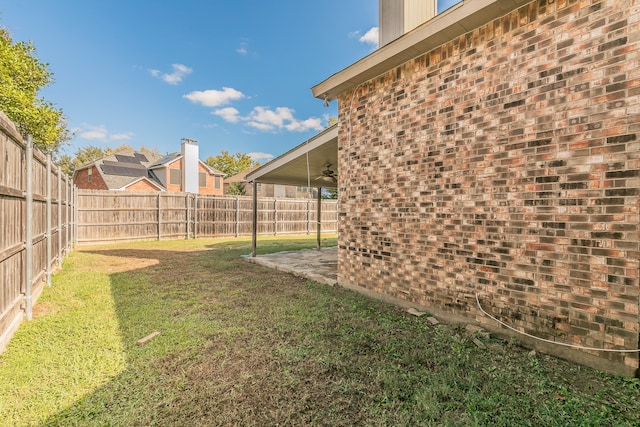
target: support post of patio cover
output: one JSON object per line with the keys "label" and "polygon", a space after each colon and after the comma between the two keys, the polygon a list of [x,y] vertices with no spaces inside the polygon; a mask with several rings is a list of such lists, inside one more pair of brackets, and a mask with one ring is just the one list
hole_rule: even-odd
{"label": "support post of patio cover", "polygon": [[317,204],[317,250],[321,250],[321,226],[322,228],[321,221],[321,205],[322,199],[321,197],[322,187],[318,187]]}
{"label": "support post of patio cover", "polygon": [[257,183],[252,181],[253,191],[253,201],[252,224],[253,222],[252,231],[252,249],[251,256],[256,258],[257,234],[257,221],[258,217],[257,212]]}

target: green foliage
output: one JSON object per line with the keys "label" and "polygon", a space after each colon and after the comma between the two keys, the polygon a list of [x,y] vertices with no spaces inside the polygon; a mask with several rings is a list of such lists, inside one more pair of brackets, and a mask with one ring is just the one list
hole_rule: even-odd
{"label": "green foliage", "polygon": [[229,184],[228,190],[226,194],[233,195],[245,195],[246,193],[246,187],[244,183],[238,182],[234,182]]}
{"label": "green foliage", "polygon": [[44,152],[51,152],[57,150],[61,143],[69,139],[69,135],[65,119],[61,110],[55,108],[53,104],[37,96],[38,92],[53,81],[52,73],[47,70],[48,65],[39,61],[32,43],[14,42],[6,29],[0,27],[0,108],[16,125],[22,134],[32,136],[35,144]]}
{"label": "green foliage", "polygon": [[322,198],[325,199],[337,199],[338,197],[338,189],[327,188],[322,190]]}
{"label": "green foliage", "polygon": [[261,165],[252,159],[248,154],[242,153],[231,154],[226,150],[222,150],[220,155],[214,156],[209,156],[205,161],[209,166],[218,170],[224,173],[228,176],[232,176],[238,173],[243,172],[252,168]]}

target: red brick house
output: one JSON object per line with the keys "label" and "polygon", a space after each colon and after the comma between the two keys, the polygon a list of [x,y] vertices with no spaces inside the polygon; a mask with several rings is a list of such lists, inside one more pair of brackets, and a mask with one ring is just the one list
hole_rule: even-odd
{"label": "red brick house", "polygon": [[640,2],[629,0],[464,0],[447,9],[426,11],[420,23],[404,21],[407,11],[422,4],[413,0],[380,0],[381,48],[311,88],[317,99],[338,102],[339,121],[337,138],[339,205],[338,283],[455,320],[478,323],[497,333],[515,335],[528,346],[605,370],[632,375],[639,369],[640,173]]}
{"label": "red brick house", "polygon": [[128,191],[155,191],[188,192],[213,195],[223,195],[223,181],[225,174],[210,167],[198,158],[198,152],[197,145],[188,142],[182,144],[182,152],[151,159],[140,153],[119,153],[104,157],[76,169],[73,176],[74,184],[81,189],[113,190]]}

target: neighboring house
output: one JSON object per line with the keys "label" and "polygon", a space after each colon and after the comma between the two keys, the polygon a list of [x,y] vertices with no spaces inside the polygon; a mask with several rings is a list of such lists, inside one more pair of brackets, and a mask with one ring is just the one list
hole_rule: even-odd
{"label": "neighboring house", "polygon": [[[308,187],[289,185],[259,183],[255,186],[257,187],[258,197],[290,198],[303,199],[317,197],[317,189],[312,188],[310,192]],[[247,175],[256,169],[258,167],[231,176],[224,179],[224,194],[229,194],[229,189],[231,184],[243,186],[245,193],[243,194],[249,196],[253,195],[253,186],[248,183],[246,179]]]}
{"label": "neighboring house", "polygon": [[134,191],[165,191],[164,187],[150,176],[149,177],[148,168],[157,158],[149,159],[143,154],[139,153],[128,152],[110,155],[81,166],[74,171],[73,180],[74,184],[80,189],[109,190]]}
{"label": "neighboring house", "polygon": [[74,184],[81,189],[118,190],[127,191],[155,191],[186,192],[213,195],[223,195],[223,181],[225,174],[210,167],[198,158],[198,146],[190,142],[183,142],[181,153],[170,154],[160,158],[149,159],[141,153],[119,153],[104,157],[78,168],[74,173]]}
{"label": "neighboring house", "polygon": [[[338,100],[339,231],[338,276],[340,283],[455,320],[480,323],[496,333],[516,335],[526,345],[607,371],[633,375],[638,368],[640,272],[639,215],[640,160],[640,58],[638,30],[640,3],[629,0],[466,0],[435,16],[426,13],[418,26],[403,21],[405,14],[421,2],[413,0],[380,0],[381,48],[312,88],[313,95],[324,101]],[[518,331],[514,333],[487,316],[486,312]]]}

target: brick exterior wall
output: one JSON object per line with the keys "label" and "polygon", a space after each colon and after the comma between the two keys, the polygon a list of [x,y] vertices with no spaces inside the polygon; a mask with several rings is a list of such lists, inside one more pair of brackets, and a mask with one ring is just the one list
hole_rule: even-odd
{"label": "brick exterior wall", "polygon": [[[476,306],[476,292],[485,310],[519,330],[551,340],[594,348],[638,349],[639,317],[640,59],[637,42],[640,38],[640,3],[629,0],[536,0],[339,96],[339,199],[339,281],[415,305],[466,318],[495,329],[497,324],[482,314]],[[628,373],[638,368],[638,354],[559,349],[551,345],[545,350],[610,371]]]}
{"label": "brick exterior wall", "polygon": [[[94,165],[89,168],[87,168],[77,171],[74,177],[74,184],[79,188],[85,189],[100,190],[105,190],[109,189]],[[88,172],[90,168],[92,170],[91,181],[89,181],[89,176]]]}
{"label": "brick exterior wall", "polygon": [[219,188],[215,188],[215,175],[209,173],[207,169],[199,162],[199,173],[207,173],[206,183],[206,187],[199,187],[199,194],[212,195],[223,195],[224,190],[223,183],[223,176],[219,176]]}

